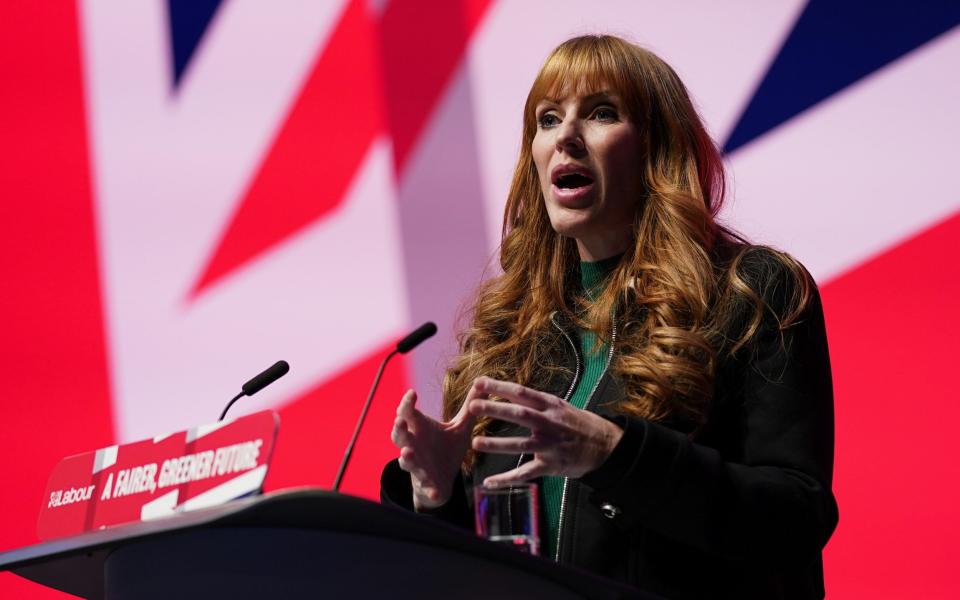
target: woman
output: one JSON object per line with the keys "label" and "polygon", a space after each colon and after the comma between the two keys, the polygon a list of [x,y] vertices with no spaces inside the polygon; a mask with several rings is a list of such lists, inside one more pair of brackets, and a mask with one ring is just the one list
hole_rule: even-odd
{"label": "woman", "polygon": [[831,488],[833,440],[832,390],[820,298],[806,271],[788,255],[748,244],[715,220],[725,192],[722,162],[676,73],[655,55],[613,36],[585,36],[566,41],[550,55],[533,84],[524,109],[523,141],[506,208],[501,255],[503,274],[482,286],[474,308],[472,325],[461,337],[461,353],[445,376],[443,423],[418,412],[412,390],[401,401],[392,435],[401,457],[387,467],[382,478],[382,500],[471,527],[470,486],[540,481],[544,520],[542,535],[546,556],[673,598],[821,598],[824,594],[820,552],[838,522]]}

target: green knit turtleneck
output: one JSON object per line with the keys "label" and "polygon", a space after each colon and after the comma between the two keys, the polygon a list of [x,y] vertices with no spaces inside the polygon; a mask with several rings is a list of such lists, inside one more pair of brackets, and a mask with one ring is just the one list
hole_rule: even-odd
{"label": "green knit turtleneck", "polygon": [[[610,344],[604,343],[595,350],[596,337],[593,332],[586,330],[578,330],[579,345],[581,360],[580,375],[569,401],[575,408],[584,409],[593,391],[606,369]],[[557,476],[543,477],[542,488],[542,501],[547,529],[541,536],[542,556],[555,559],[564,482],[564,478]],[[601,292],[608,277],[617,266],[622,255],[595,262],[580,262],[580,270],[582,287],[588,299],[594,297]]]}

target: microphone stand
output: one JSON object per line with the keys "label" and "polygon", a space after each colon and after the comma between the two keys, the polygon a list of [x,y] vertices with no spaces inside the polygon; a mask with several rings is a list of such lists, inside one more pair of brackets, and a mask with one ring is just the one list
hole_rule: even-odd
{"label": "microphone stand", "polygon": [[346,468],[352,454],[353,449],[379,383],[387,363],[399,351],[395,348],[381,362],[375,378],[350,441],[346,449],[345,454],[337,473],[333,487],[333,491],[338,491]]}
{"label": "microphone stand", "polygon": [[387,362],[397,353],[406,354],[437,332],[437,326],[432,322],[426,322],[397,343],[395,348],[382,360],[377,373],[346,451],[337,473],[333,487],[334,492],[338,491],[345,471],[360,431],[372,401],[376,389],[380,381]]}

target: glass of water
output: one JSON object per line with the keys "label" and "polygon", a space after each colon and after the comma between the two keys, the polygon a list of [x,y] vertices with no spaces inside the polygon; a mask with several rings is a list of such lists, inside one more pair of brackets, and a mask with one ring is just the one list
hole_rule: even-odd
{"label": "glass of water", "polygon": [[474,489],[476,531],[478,535],[493,541],[507,544],[516,549],[535,555],[539,555],[537,484],[525,483],[503,488],[488,488],[478,484]]}

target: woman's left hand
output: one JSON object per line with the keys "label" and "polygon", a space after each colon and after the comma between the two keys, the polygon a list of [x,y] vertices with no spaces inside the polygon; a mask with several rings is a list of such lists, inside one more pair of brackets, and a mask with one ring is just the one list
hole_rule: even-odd
{"label": "woman's left hand", "polygon": [[533,453],[533,459],[512,470],[486,478],[483,484],[493,487],[508,486],[546,475],[557,475],[578,478],[602,465],[618,443],[623,433],[617,425],[593,413],[576,408],[559,397],[514,383],[482,377],[475,381],[478,390],[487,395],[500,397],[510,402],[471,399],[468,409],[471,413],[514,423],[530,430],[531,435],[527,437],[499,437],[477,436],[472,441],[473,449],[480,452],[507,454]]}

